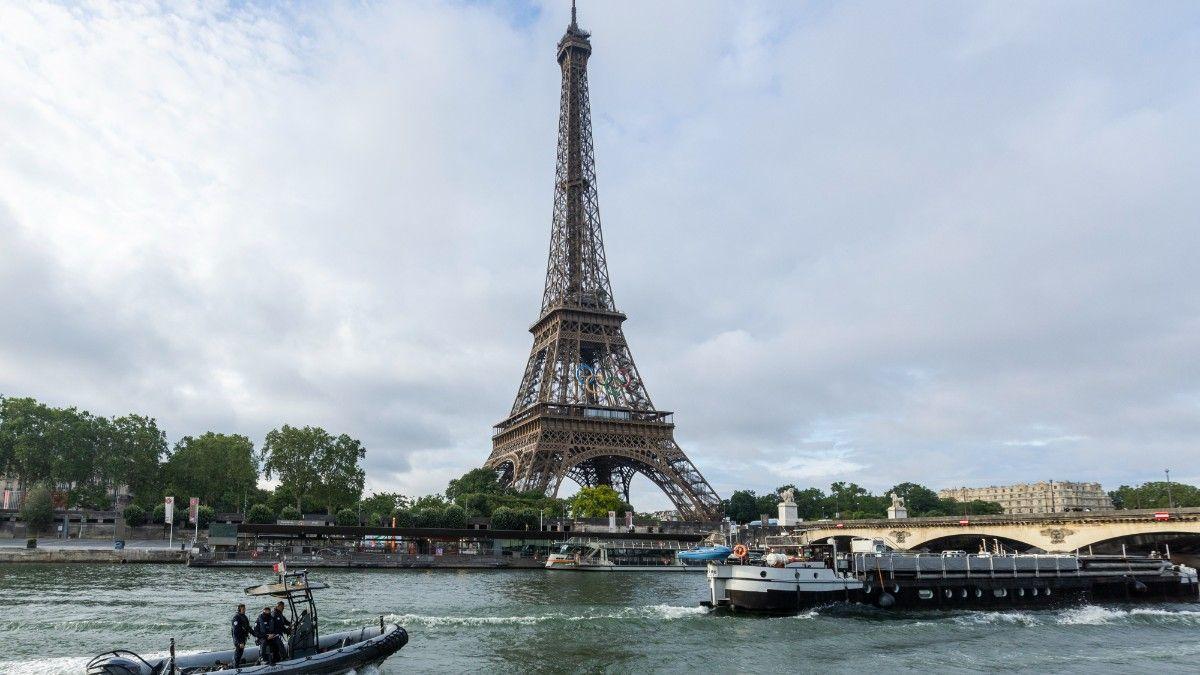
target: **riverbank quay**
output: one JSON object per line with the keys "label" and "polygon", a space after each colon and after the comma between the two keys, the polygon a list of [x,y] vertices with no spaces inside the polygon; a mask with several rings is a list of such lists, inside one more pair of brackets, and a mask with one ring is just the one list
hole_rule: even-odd
{"label": "riverbank quay", "polygon": [[[462,569],[513,568],[542,568],[549,553],[571,537],[582,536],[581,532],[564,530],[501,530],[470,528],[406,528],[306,525],[241,524],[234,527],[215,527],[210,530],[208,542],[189,556],[188,564],[197,567],[268,567],[280,561],[293,566],[355,568],[439,568]],[[706,538],[704,533],[586,532],[586,537],[614,541],[653,541],[668,540],[693,545]]]}
{"label": "riverbank quay", "polygon": [[41,547],[32,549],[11,547],[0,547],[0,564],[60,563],[121,564],[130,563],[153,564],[181,564],[187,561],[187,552],[175,548],[156,547],[113,549],[110,544],[110,548],[96,548],[75,546],[63,547]]}

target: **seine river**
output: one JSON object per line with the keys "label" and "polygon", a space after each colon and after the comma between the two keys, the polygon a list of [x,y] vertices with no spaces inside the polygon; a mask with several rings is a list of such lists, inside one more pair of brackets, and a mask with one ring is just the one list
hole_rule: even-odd
{"label": "seine river", "polygon": [[[1134,606],[1088,606],[1033,612],[884,613],[864,608],[830,607],[793,617],[761,618],[710,615],[696,605],[707,593],[703,574],[602,574],[530,571],[370,571],[318,570],[315,575],[333,586],[318,599],[323,629],[332,630],[377,622],[380,614],[405,626],[412,636],[409,645],[383,665],[383,673],[512,671],[517,672],[773,672],[1022,671],[1091,672],[1117,670],[1143,672],[1195,672],[1200,661],[1200,605]],[[0,673],[80,673],[89,656],[109,648],[124,647],[146,654],[163,654],[172,635],[182,651],[224,647],[228,642],[227,620],[245,587],[265,580],[265,571],[197,569],[175,566],[28,565],[0,567],[0,634],[4,639]]]}

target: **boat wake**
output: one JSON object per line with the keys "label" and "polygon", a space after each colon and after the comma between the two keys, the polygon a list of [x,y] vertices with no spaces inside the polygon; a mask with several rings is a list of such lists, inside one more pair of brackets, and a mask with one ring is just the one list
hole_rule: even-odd
{"label": "boat wake", "polygon": [[1025,612],[1021,611],[1005,612],[971,612],[953,617],[954,623],[964,626],[1006,624],[1025,626],[1060,625],[1058,626],[1135,624],[1142,625],[1177,625],[1200,626],[1200,611],[1192,609],[1171,609],[1138,607],[1127,608],[1093,605],[1084,605],[1076,607],[1044,612]]}
{"label": "boat wake", "polygon": [[385,620],[408,626],[447,627],[495,626],[502,625],[536,625],[546,623],[637,619],[655,621],[665,621],[700,617],[709,614],[707,609],[697,606],[680,606],[660,604],[618,609],[614,611],[587,611],[581,614],[552,613],[533,615],[509,616],[445,616],[414,614],[397,614],[385,615]]}

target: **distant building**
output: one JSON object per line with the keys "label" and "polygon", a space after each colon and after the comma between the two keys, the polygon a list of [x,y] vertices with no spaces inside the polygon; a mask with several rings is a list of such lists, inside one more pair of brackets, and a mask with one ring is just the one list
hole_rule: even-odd
{"label": "distant building", "polygon": [[674,510],[663,510],[661,511],[657,511],[650,513],[653,517],[661,522],[677,522],[681,520],[678,511]]}
{"label": "distant building", "polygon": [[1106,510],[1114,508],[1111,499],[1099,483],[1041,481],[1032,483],[974,488],[963,487],[939,490],[938,497],[945,499],[952,499],[962,502],[979,500],[999,503],[1004,509],[1005,514],[1037,514],[1069,511]]}

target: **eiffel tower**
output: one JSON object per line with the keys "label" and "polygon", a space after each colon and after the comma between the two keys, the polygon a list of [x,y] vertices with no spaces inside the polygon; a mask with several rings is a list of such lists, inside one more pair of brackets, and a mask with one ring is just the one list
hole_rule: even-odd
{"label": "eiffel tower", "polygon": [[497,470],[503,484],[556,496],[565,477],[583,486],[610,485],[629,499],[629,484],[637,473],[643,474],[665,492],[683,518],[690,520],[718,520],[721,516],[721,500],[674,440],[672,412],[655,409],[631,355],[621,327],[627,317],[614,306],[603,243],[598,205],[586,65],[591,52],[590,35],[578,27],[573,2],[570,26],[558,44],[557,58],[562,74],[552,233],[540,316],[530,329],[535,341],[509,416],[494,428],[493,450],[485,466]]}

